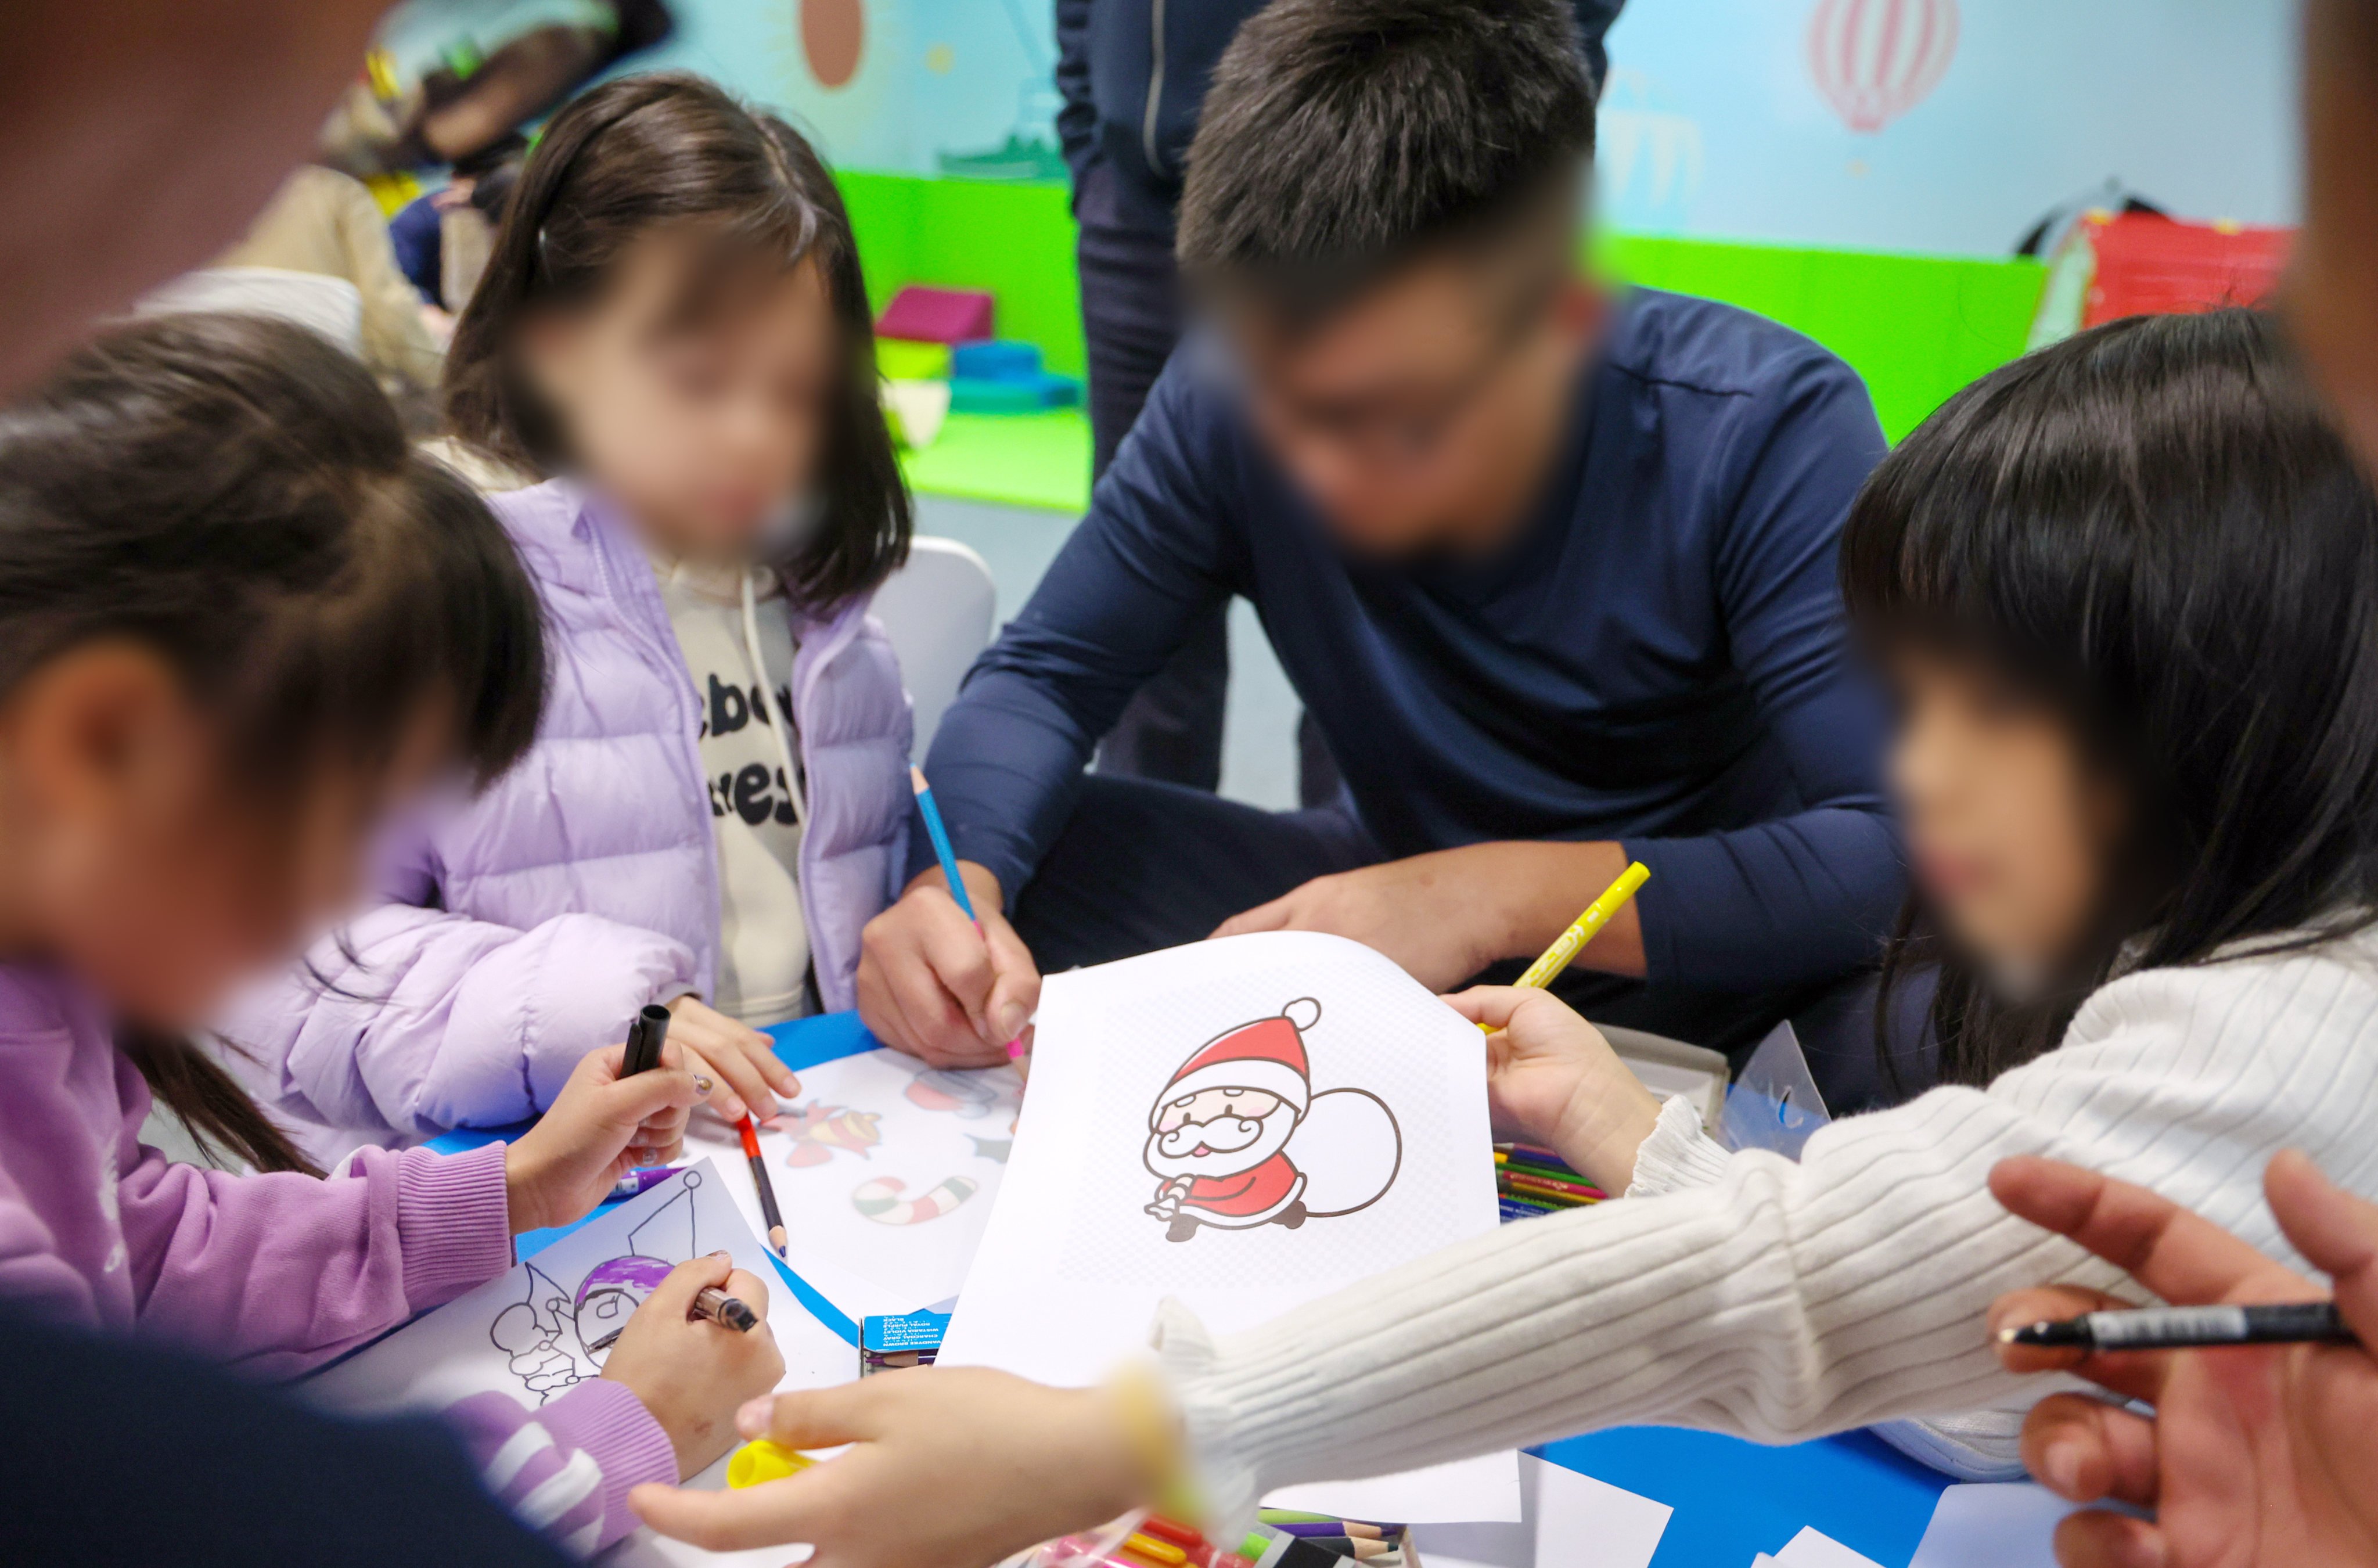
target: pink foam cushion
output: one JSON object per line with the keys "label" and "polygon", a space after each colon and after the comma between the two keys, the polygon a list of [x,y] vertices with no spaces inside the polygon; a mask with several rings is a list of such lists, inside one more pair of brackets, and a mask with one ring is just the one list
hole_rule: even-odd
{"label": "pink foam cushion", "polygon": [[984,291],[946,289],[923,285],[907,285],[897,292],[877,322],[878,335],[919,341],[955,344],[987,339],[992,336],[993,296]]}

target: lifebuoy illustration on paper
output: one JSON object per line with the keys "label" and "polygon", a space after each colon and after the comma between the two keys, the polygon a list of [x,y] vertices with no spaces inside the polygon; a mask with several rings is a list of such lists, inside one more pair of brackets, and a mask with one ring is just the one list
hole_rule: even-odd
{"label": "lifebuoy illustration on paper", "polygon": [[1243,1231],[1272,1224],[1293,1229],[1311,1220],[1342,1216],[1368,1208],[1390,1188],[1400,1167],[1400,1132],[1393,1113],[1376,1094],[1351,1086],[1314,1092],[1304,1039],[1322,1016],[1319,1001],[1305,996],[1287,1003],[1279,1015],[1234,1027],[1205,1043],[1181,1065],[1151,1107],[1144,1163],[1159,1183],[1145,1212],[1167,1224],[1167,1239],[1185,1243],[1203,1227]]}
{"label": "lifebuoy illustration on paper", "polygon": [[861,1184],[852,1194],[852,1205],[862,1216],[887,1225],[905,1226],[929,1222],[958,1209],[980,1188],[979,1181],[954,1175],[916,1197],[904,1196],[906,1184],[896,1176],[876,1177]]}

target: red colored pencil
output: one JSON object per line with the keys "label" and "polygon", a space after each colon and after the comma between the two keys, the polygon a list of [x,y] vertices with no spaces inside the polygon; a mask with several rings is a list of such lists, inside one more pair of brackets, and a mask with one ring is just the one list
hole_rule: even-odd
{"label": "red colored pencil", "polygon": [[768,1224],[768,1242],[780,1258],[787,1257],[788,1236],[757,1137],[756,1127],[748,1113],[738,1121],[738,1131],[752,1174],[763,1216]]}

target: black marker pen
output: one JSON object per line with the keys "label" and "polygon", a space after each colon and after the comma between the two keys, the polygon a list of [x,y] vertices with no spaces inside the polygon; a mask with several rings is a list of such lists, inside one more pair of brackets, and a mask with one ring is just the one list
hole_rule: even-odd
{"label": "black marker pen", "polygon": [[2283,1304],[2186,1306],[2092,1312],[2076,1318],[2001,1330],[1999,1338],[2004,1344],[2085,1350],[2091,1352],[2169,1349],[2295,1343],[2359,1344],[2332,1301]]}

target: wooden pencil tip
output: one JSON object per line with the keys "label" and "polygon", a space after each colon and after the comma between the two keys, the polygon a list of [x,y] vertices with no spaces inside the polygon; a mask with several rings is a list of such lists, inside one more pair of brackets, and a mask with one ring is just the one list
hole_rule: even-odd
{"label": "wooden pencil tip", "polygon": [[920,795],[926,792],[929,787],[925,777],[918,766],[911,764],[909,770],[913,792]]}

